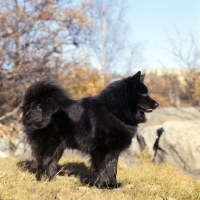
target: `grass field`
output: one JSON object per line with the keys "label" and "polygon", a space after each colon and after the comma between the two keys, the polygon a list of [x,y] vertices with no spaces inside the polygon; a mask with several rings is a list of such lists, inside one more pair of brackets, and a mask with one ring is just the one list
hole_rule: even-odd
{"label": "grass field", "polygon": [[118,170],[118,181],[122,183],[122,185],[119,189],[107,190],[98,189],[95,187],[90,187],[86,184],[80,183],[79,177],[89,177],[89,170],[87,161],[84,161],[77,158],[62,158],[59,164],[59,171],[56,179],[50,182],[44,181],[36,182],[34,175],[35,171],[35,163],[30,160],[21,160],[14,158],[5,158],[0,160],[0,199],[3,200],[75,200],[83,199],[92,200],[100,199],[105,200],[127,200],[131,199],[138,200],[182,200],[182,199],[189,200],[196,200],[200,199],[200,181],[197,181],[171,166],[163,165],[158,166],[142,159],[143,165],[139,166],[128,166],[122,163],[119,163]]}

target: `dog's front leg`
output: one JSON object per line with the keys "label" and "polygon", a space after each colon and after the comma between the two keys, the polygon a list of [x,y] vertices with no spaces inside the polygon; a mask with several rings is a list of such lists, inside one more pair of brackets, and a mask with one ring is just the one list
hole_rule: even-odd
{"label": "dog's front leg", "polygon": [[96,176],[96,180],[95,185],[96,185],[101,188],[106,188],[110,189],[119,187],[120,185],[117,181],[116,177],[117,173],[117,168],[119,153],[117,152],[110,152],[107,154],[100,152],[94,152],[91,156],[91,172],[93,176]]}

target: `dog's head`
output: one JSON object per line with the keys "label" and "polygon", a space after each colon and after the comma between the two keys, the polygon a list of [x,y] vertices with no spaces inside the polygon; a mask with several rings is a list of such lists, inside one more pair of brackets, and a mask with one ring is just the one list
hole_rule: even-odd
{"label": "dog's head", "polygon": [[146,86],[144,84],[144,79],[145,75],[141,75],[140,71],[134,75],[130,77],[119,80],[112,83],[100,93],[100,97],[103,101],[107,108],[116,116],[120,119],[127,124],[131,124],[136,125],[140,123],[146,122],[146,118],[145,113],[150,112],[157,108],[159,104],[149,96],[148,90]]}
{"label": "dog's head", "polygon": [[148,88],[145,86],[144,81],[145,75],[141,75],[141,72],[139,71],[134,75],[123,80],[126,82],[127,88],[128,93],[130,97],[128,98],[132,101],[131,102],[127,102],[130,106],[130,108],[132,103],[132,107],[131,111],[132,115],[132,118],[139,123],[145,122],[146,120],[145,112],[146,113],[147,113],[151,112],[159,106],[159,104],[153,99],[149,96]]}

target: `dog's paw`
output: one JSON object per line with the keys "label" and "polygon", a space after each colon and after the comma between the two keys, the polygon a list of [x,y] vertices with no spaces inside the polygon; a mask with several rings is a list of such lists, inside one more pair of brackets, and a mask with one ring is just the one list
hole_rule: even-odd
{"label": "dog's paw", "polygon": [[42,177],[42,174],[39,172],[37,172],[35,176],[35,177],[37,181],[41,181]]}
{"label": "dog's paw", "polygon": [[102,189],[112,189],[120,187],[122,184],[120,183],[110,183],[104,182],[106,183],[96,184],[97,188]]}

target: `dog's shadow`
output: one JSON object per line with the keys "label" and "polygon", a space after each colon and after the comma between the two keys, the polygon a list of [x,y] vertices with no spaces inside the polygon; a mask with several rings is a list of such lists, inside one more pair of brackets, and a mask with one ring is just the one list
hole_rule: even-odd
{"label": "dog's shadow", "polygon": [[[71,177],[69,176],[76,177],[81,182],[85,184],[90,184],[90,186],[94,185],[94,181],[91,177],[90,179],[90,172],[88,168],[85,164],[84,162],[78,163],[74,162],[70,162],[62,165],[58,165],[57,168],[57,175],[60,176],[66,176]],[[18,168],[23,171],[27,171],[32,174],[36,174],[37,169],[37,165],[36,161],[32,160],[24,160],[17,163]]]}

